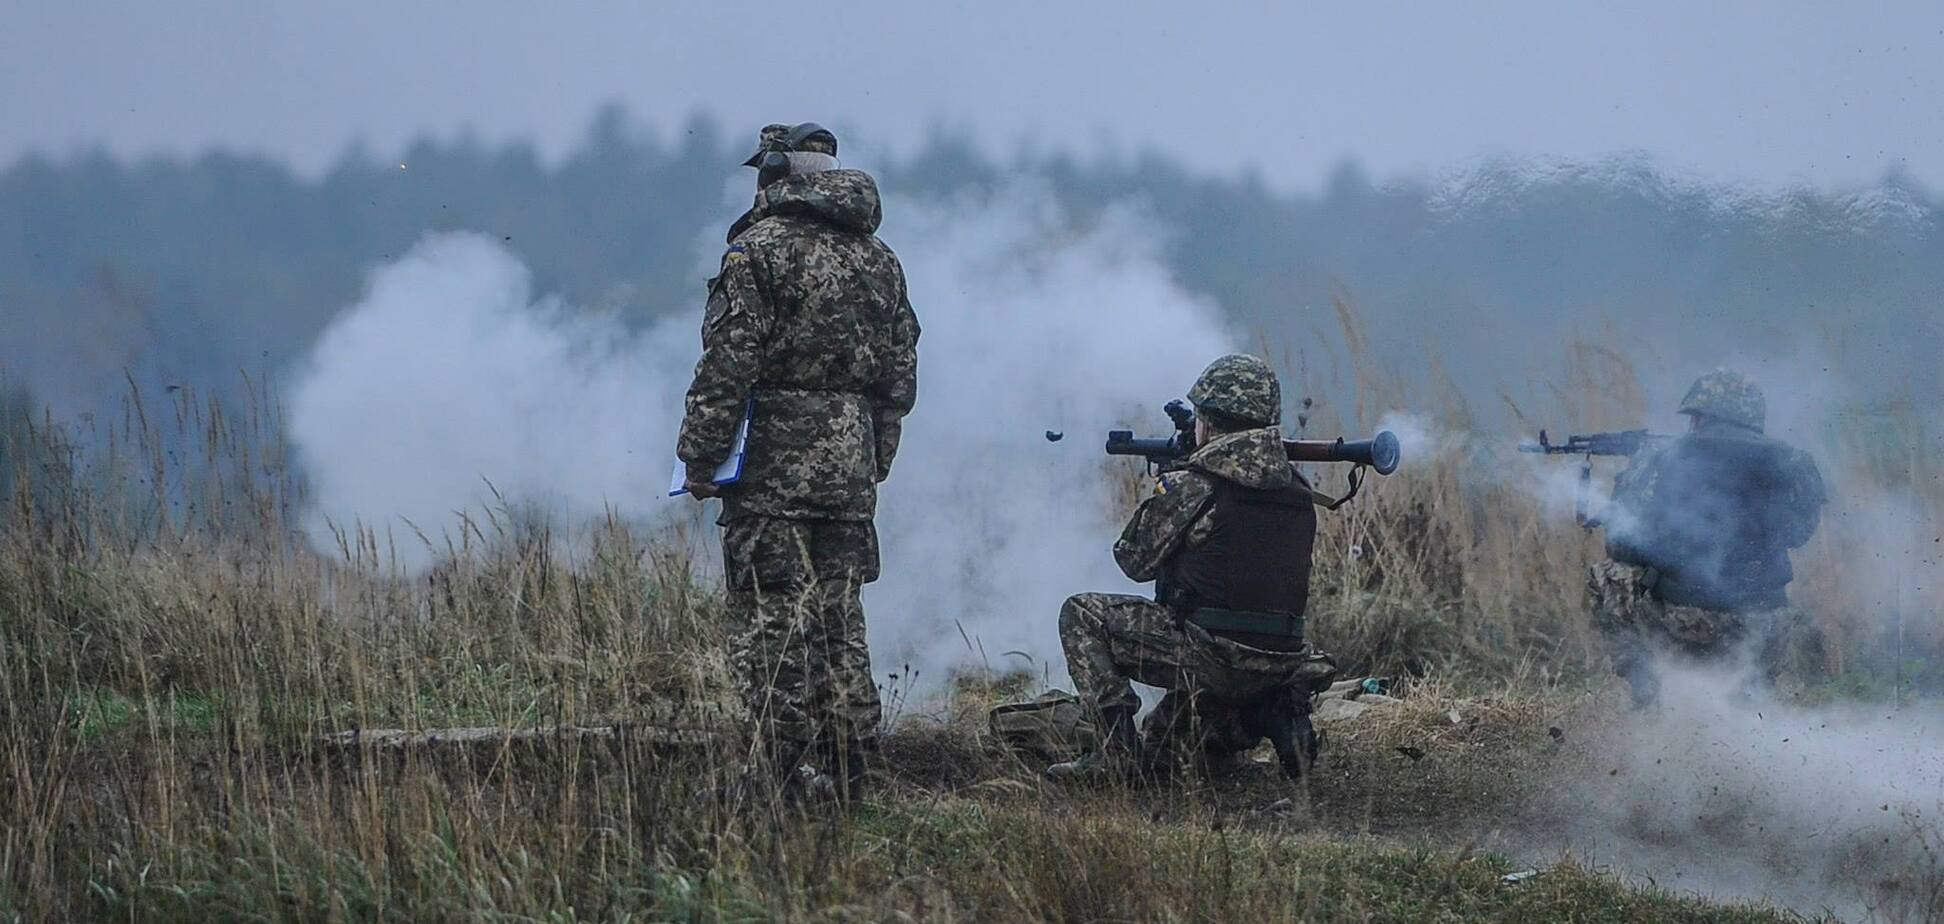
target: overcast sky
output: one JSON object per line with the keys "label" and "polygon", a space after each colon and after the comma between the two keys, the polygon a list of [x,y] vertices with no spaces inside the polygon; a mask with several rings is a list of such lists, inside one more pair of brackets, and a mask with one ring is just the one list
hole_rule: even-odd
{"label": "overcast sky", "polygon": [[844,129],[850,152],[908,149],[936,124],[971,132],[1002,153],[1023,143],[1088,152],[1107,145],[1151,145],[1204,169],[1232,171],[1256,164],[1278,186],[1313,187],[1333,163],[1354,155],[1380,177],[1454,170],[1491,153],[1585,158],[1642,150],[1670,168],[1716,180],[1846,186],[1875,180],[1893,165],[1944,191],[1944,4],[1934,0],[1869,4],[1763,2],[1306,4],[987,2],[945,5],[902,0],[759,3],[205,2],[6,0],[0,19],[0,163],[32,150],[61,154],[97,142],[123,153],[192,153],[212,146],[277,155],[310,172],[323,168],[356,139],[386,154],[427,130],[446,136],[468,126],[487,139],[530,138],[551,156],[571,146],[602,102],[620,101],[646,122],[670,131],[701,110],[741,132],[769,121],[819,120]]}

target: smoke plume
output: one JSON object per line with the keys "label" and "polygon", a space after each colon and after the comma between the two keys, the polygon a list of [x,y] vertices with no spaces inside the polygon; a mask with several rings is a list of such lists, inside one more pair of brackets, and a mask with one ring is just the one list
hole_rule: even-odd
{"label": "smoke plume", "polygon": [[[1574,787],[1564,846],[1585,859],[1653,878],[1662,887],[1717,896],[1765,899],[1808,911],[1830,908],[1850,919],[1894,905],[1944,897],[1944,824],[1944,724],[1929,710],[1859,703],[1805,709],[1747,690],[1752,658],[1745,652],[1739,660],[1710,665],[1664,664],[1663,700],[1658,710],[1630,717],[1597,749],[1602,763]],[[1883,916],[1889,920],[1915,919],[1900,912]]]}
{"label": "smoke plume", "polygon": [[[1183,393],[1204,364],[1229,348],[1214,306],[1184,292],[1161,266],[1150,225],[1136,211],[1111,208],[1079,232],[1038,189],[1024,185],[997,194],[927,205],[891,201],[885,237],[900,253],[922,326],[920,399],[879,509],[885,576],[865,596],[878,674],[908,666],[935,680],[963,662],[1064,673],[1054,628],[1061,599],[1079,590],[1130,590],[1108,551],[1120,525],[1114,498],[1136,462],[1103,459],[1100,446],[1110,425],[1165,426],[1159,403]],[[636,332],[609,315],[583,312],[534,291],[530,275],[512,250],[480,234],[438,234],[372,273],[366,294],[324,333],[297,383],[291,405],[292,437],[313,480],[321,537],[327,524],[366,524],[394,537],[408,562],[425,564],[461,514],[506,499],[543,505],[572,521],[612,508],[648,521],[684,509],[689,500],[664,498],[682,400],[698,347],[701,285],[695,311]],[[420,544],[408,527],[435,540]]]}
{"label": "smoke plume", "polygon": [[[329,527],[367,526],[393,538],[401,559],[422,565],[444,537],[456,534],[459,516],[497,503],[494,494],[587,517],[609,505],[647,515],[661,502],[672,432],[692,348],[681,335],[687,325],[671,322],[631,335],[613,315],[579,313],[552,297],[535,297],[530,274],[508,248],[484,235],[451,233],[428,235],[404,257],[372,272],[364,299],[348,309],[323,333],[291,392],[290,434],[311,479],[318,512],[312,535],[322,537]],[[405,530],[422,532],[432,544],[420,542]]]}

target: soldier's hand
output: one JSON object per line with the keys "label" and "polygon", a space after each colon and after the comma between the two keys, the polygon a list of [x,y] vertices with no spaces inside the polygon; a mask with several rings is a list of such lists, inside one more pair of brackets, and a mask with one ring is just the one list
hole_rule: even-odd
{"label": "soldier's hand", "polygon": [[719,496],[722,488],[713,482],[714,465],[687,465],[684,472],[684,488],[695,500],[700,501]]}

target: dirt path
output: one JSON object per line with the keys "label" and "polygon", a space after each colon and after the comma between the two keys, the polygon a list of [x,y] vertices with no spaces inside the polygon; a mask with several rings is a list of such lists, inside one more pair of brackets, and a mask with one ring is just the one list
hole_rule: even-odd
{"label": "dirt path", "polygon": [[[1326,749],[1308,781],[1286,780],[1264,748],[1225,776],[1137,786],[1105,797],[1130,799],[1157,820],[1256,827],[1290,833],[1379,838],[1390,842],[1486,850],[1541,869],[1567,856],[1645,884],[1721,899],[1760,899],[1812,914],[1833,913],[1846,920],[1924,920],[1944,910],[1944,865],[1934,844],[1935,822],[1900,821],[1886,802],[1879,818],[1833,816],[1804,833],[1820,807],[1773,791],[1778,783],[1801,784],[1786,773],[1750,774],[1732,765],[1663,766],[1660,754],[1677,755],[1693,748],[1674,734],[1646,735],[1615,696],[1508,696],[1493,698],[1426,697],[1348,722],[1326,726]],[[885,744],[886,771],[896,787],[914,795],[949,793],[984,799],[1031,797],[1082,802],[1102,795],[1064,790],[1044,780],[1037,767],[1000,753],[962,720],[906,723]]]}

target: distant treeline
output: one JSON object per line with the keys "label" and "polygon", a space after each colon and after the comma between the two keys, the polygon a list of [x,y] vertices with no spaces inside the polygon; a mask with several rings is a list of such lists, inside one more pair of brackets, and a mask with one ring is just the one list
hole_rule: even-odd
{"label": "distant treeline", "polygon": [[[1741,191],[1670,179],[1638,159],[1579,166],[1494,162],[1442,181],[1374,182],[1349,163],[1324,180],[1277,178],[1316,192],[1281,193],[1257,176],[1209,177],[1161,157],[1128,152],[1090,160],[1043,154],[996,162],[957,138],[938,137],[908,161],[869,164],[892,196],[937,199],[1033,176],[1079,222],[1107,204],[1132,201],[1153,215],[1164,256],[1184,285],[1219,302],[1243,332],[1296,351],[1335,335],[1332,299],[1353,301],[1373,347],[1397,352],[1403,369],[1437,366],[1480,398],[1518,376],[1545,372],[1544,359],[1575,330],[1646,345],[1672,368],[1733,354],[1799,357],[1818,368],[1833,357],[1871,385],[1937,395],[1944,324],[1944,202],[1894,174],[1867,191]],[[358,297],[367,270],[433,229],[469,229],[502,236],[533,269],[539,290],[643,319],[695,303],[729,183],[752,135],[698,118],[672,132],[650,131],[609,109],[570,156],[549,165],[527,146],[423,141],[394,158],[353,152],[320,179],[301,178],[274,161],[213,153],[191,161],[28,158],[0,171],[0,360],[12,385],[29,384],[59,409],[78,410],[125,386],[124,369],[142,384],[185,384],[222,394],[245,372],[278,374],[296,360],[335,312]]]}

